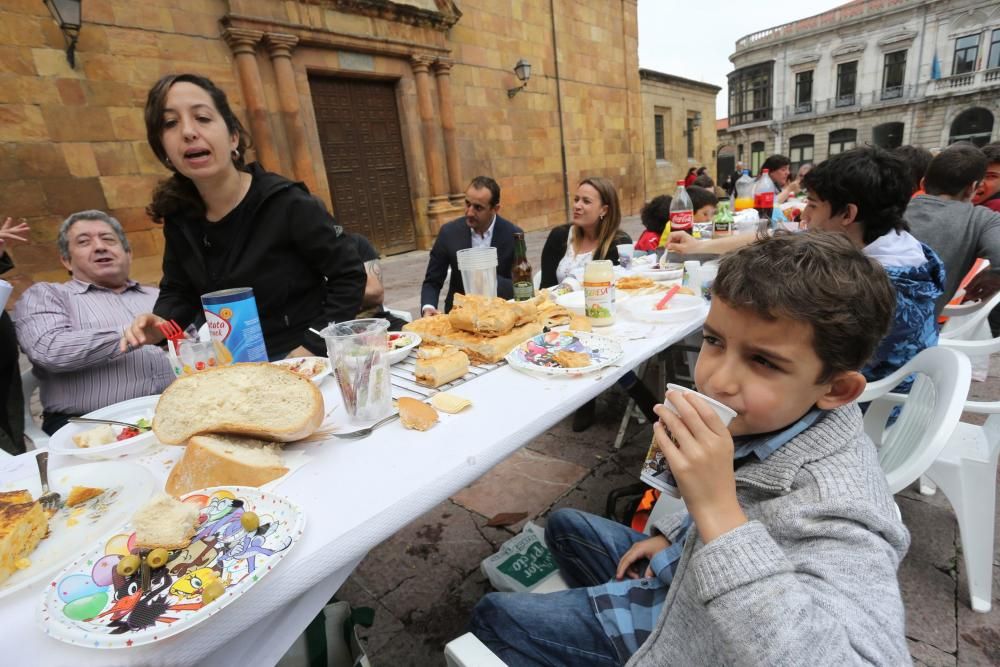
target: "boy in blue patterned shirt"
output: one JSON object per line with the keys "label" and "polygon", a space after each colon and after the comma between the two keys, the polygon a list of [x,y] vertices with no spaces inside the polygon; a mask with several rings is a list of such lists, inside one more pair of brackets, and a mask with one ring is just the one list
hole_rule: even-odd
{"label": "boy in blue patterned shirt", "polygon": [[652,537],[587,513],[560,509],[549,518],[545,536],[571,589],[546,595],[491,593],[474,610],[470,629],[509,665],[880,664],[909,664],[896,571],[909,543],[855,401],[866,385],[860,372],[891,322],[895,294],[882,268],[855,248],[843,234],[778,234],[724,257],[716,280],[695,375],[698,390],[738,413],[727,429],[705,401],[674,392],[667,394],[680,416],[658,405],[654,436],[677,481],[688,511],[653,521]]}

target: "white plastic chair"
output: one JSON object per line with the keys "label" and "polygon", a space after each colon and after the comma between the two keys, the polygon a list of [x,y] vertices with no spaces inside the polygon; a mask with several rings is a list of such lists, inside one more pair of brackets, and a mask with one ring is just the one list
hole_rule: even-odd
{"label": "white plastic chair", "polygon": [[24,407],[24,434],[29,440],[27,449],[40,449],[48,447],[49,438],[36,423],[31,411],[32,397],[40,382],[30,369],[21,374],[22,391]]}
{"label": "white plastic chair", "polygon": [[[982,426],[960,421],[941,454],[921,479],[920,492],[925,495],[932,495],[938,487],[943,491],[954,509],[959,526],[963,555],[967,572],[972,610],[979,612],[990,612],[992,596],[992,574],[995,536],[994,527],[996,507],[996,478],[998,461],[1000,457],[1000,401],[986,402],[966,401],[963,406],[964,411],[990,416]],[[984,341],[950,341],[949,348],[971,356],[989,355],[1000,350],[1000,337]]]}
{"label": "white plastic chair", "polygon": [[942,328],[940,334],[940,340],[967,340],[982,337],[975,335],[981,326],[985,325],[986,337],[991,337],[989,333],[988,318],[993,309],[1000,303],[1000,291],[988,300],[946,306],[941,315],[949,317],[949,319]]}
{"label": "white plastic chair", "polygon": [[506,667],[506,663],[497,656],[470,631],[449,642],[445,647],[445,662],[448,667]]}
{"label": "white plastic chair", "polygon": [[[858,402],[872,401],[864,417],[864,429],[879,449],[879,459],[892,493],[902,491],[928,470],[941,453],[958,424],[971,381],[971,366],[968,358],[951,349],[938,346],[925,349],[890,376],[868,385]],[[910,374],[917,374],[909,395],[889,393]],[[894,408],[899,405],[903,408],[896,422],[887,430],[886,423]]]}

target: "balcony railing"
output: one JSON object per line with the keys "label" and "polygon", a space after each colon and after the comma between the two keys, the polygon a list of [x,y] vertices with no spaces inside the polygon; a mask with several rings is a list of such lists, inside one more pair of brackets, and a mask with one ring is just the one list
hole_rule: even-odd
{"label": "balcony railing", "polygon": [[864,93],[857,93],[853,95],[844,95],[806,103],[785,106],[783,117],[790,120],[810,117],[825,114],[856,110],[862,108],[889,106],[906,102],[917,97],[918,88],[915,84],[906,86],[897,86]]}
{"label": "balcony railing", "polygon": [[936,80],[929,89],[928,94],[939,94],[961,92],[974,89],[981,86],[992,86],[1000,83],[1000,67],[944,77]]}
{"label": "balcony railing", "polygon": [[737,52],[765,41],[776,41],[818,29],[827,29],[832,25],[839,25],[854,19],[869,17],[907,4],[911,0],[863,0],[859,2],[849,2],[839,7],[817,15],[763,30],[747,35],[737,40],[735,46]]}

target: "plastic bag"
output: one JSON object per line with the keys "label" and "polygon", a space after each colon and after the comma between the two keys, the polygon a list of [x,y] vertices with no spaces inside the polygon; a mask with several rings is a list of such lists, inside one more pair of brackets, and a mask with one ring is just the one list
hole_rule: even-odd
{"label": "plastic bag", "polygon": [[529,521],[525,525],[521,533],[505,542],[497,553],[481,561],[481,570],[496,590],[503,592],[543,592],[567,589],[566,584],[560,574],[554,558],[544,541],[544,529]]}

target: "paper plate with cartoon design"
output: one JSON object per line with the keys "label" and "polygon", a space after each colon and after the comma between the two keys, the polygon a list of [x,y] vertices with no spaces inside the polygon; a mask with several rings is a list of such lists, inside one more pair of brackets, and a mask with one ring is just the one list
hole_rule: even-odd
{"label": "paper plate with cartoon design", "polygon": [[[505,358],[512,367],[527,372],[558,376],[570,376],[590,373],[617,362],[623,355],[623,349],[618,342],[610,338],[590,333],[574,331],[552,331],[535,336],[513,349]],[[566,367],[560,364],[558,352],[571,352],[581,362],[586,364],[573,367]]]}
{"label": "paper plate with cartoon design", "polygon": [[[127,648],[152,643],[188,629],[220,611],[266,576],[285,556],[302,535],[306,517],[299,507],[284,498],[255,488],[231,486],[194,491],[181,499],[200,508],[198,530],[187,548],[170,551],[165,565],[150,572],[148,589],[141,589],[141,571],[123,577],[117,570],[118,561],[130,553],[137,553],[134,533],[129,527],[105,540],[50,581],[37,614],[43,632],[66,643],[95,648]],[[241,517],[249,511],[259,516],[258,528],[247,532]],[[213,582],[222,582],[221,596],[206,602],[203,595],[207,587],[220,588]]]}

